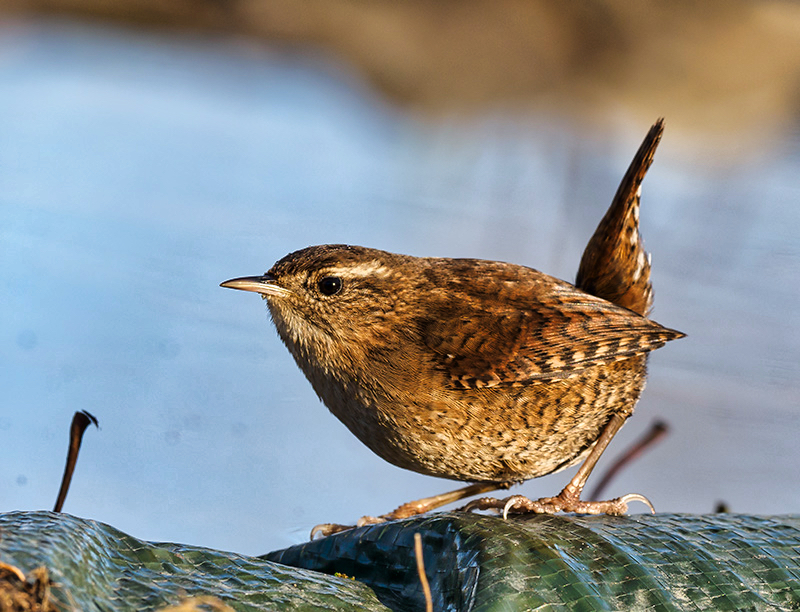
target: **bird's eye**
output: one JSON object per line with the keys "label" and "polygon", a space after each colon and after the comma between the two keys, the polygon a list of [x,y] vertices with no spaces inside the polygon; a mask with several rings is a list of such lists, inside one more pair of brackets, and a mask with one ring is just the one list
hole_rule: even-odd
{"label": "bird's eye", "polygon": [[342,281],[340,277],[327,276],[318,281],[318,289],[323,295],[332,296],[340,292],[342,288]]}

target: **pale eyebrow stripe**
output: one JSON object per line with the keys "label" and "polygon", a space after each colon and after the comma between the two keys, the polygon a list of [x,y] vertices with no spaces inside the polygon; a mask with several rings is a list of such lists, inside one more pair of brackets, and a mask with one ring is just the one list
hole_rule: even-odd
{"label": "pale eyebrow stripe", "polygon": [[389,268],[379,261],[375,260],[370,262],[360,263],[356,265],[344,267],[335,266],[328,268],[325,272],[326,275],[357,276],[390,277],[395,273]]}

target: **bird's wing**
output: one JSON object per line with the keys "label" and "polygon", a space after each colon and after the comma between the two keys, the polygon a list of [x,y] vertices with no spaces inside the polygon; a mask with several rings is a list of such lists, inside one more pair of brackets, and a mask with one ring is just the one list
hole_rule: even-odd
{"label": "bird's wing", "polygon": [[531,270],[538,277],[528,293],[507,285],[495,284],[496,293],[490,297],[486,291],[465,286],[454,287],[449,296],[440,301],[435,317],[420,319],[418,327],[422,341],[434,354],[434,366],[445,372],[452,386],[458,388],[473,388],[529,384],[535,381],[569,377],[589,367],[618,361],[657,349],[670,340],[682,337],[682,333],[668,329],[633,312],[587,294],[566,283]]}

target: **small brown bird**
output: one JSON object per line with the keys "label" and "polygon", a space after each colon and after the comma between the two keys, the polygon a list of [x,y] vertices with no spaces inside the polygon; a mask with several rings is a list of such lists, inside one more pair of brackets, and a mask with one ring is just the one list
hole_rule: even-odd
{"label": "small brown bird", "polygon": [[[391,463],[423,474],[476,483],[451,493],[413,502],[377,519],[364,518],[361,523],[413,515],[456,500],[561,470],[587,457],[585,464],[559,496],[533,501],[518,495],[504,500],[485,498],[469,504],[468,508],[497,508],[513,512],[624,513],[630,500],[649,501],[636,493],[605,502],[581,502],[580,493],[595,462],[632,411],[645,382],[647,353],[684,334],[659,325],[645,317],[651,305],[650,265],[638,233],[639,189],[664,127],[660,120],[651,129],[627,173],[610,208],[585,251],[575,286],[519,264],[471,259],[419,258],[356,246],[338,245],[312,246],[287,255],[262,276],[231,279],[221,286],[260,293],[267,302],[276,330],[323,402],[365,445]],[[319,531],[331,533],[343,527],[325,524]]]}

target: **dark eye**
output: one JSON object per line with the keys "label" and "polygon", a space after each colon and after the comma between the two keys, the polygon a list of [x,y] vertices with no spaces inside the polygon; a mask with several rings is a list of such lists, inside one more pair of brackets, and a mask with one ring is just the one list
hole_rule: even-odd
{"label": "dark eye", "polygon": [[323,295],[332,296],[340,292],[342,288],[342,280],[338,277],[329,276],[321,279],[318,283],[318,289]]}

